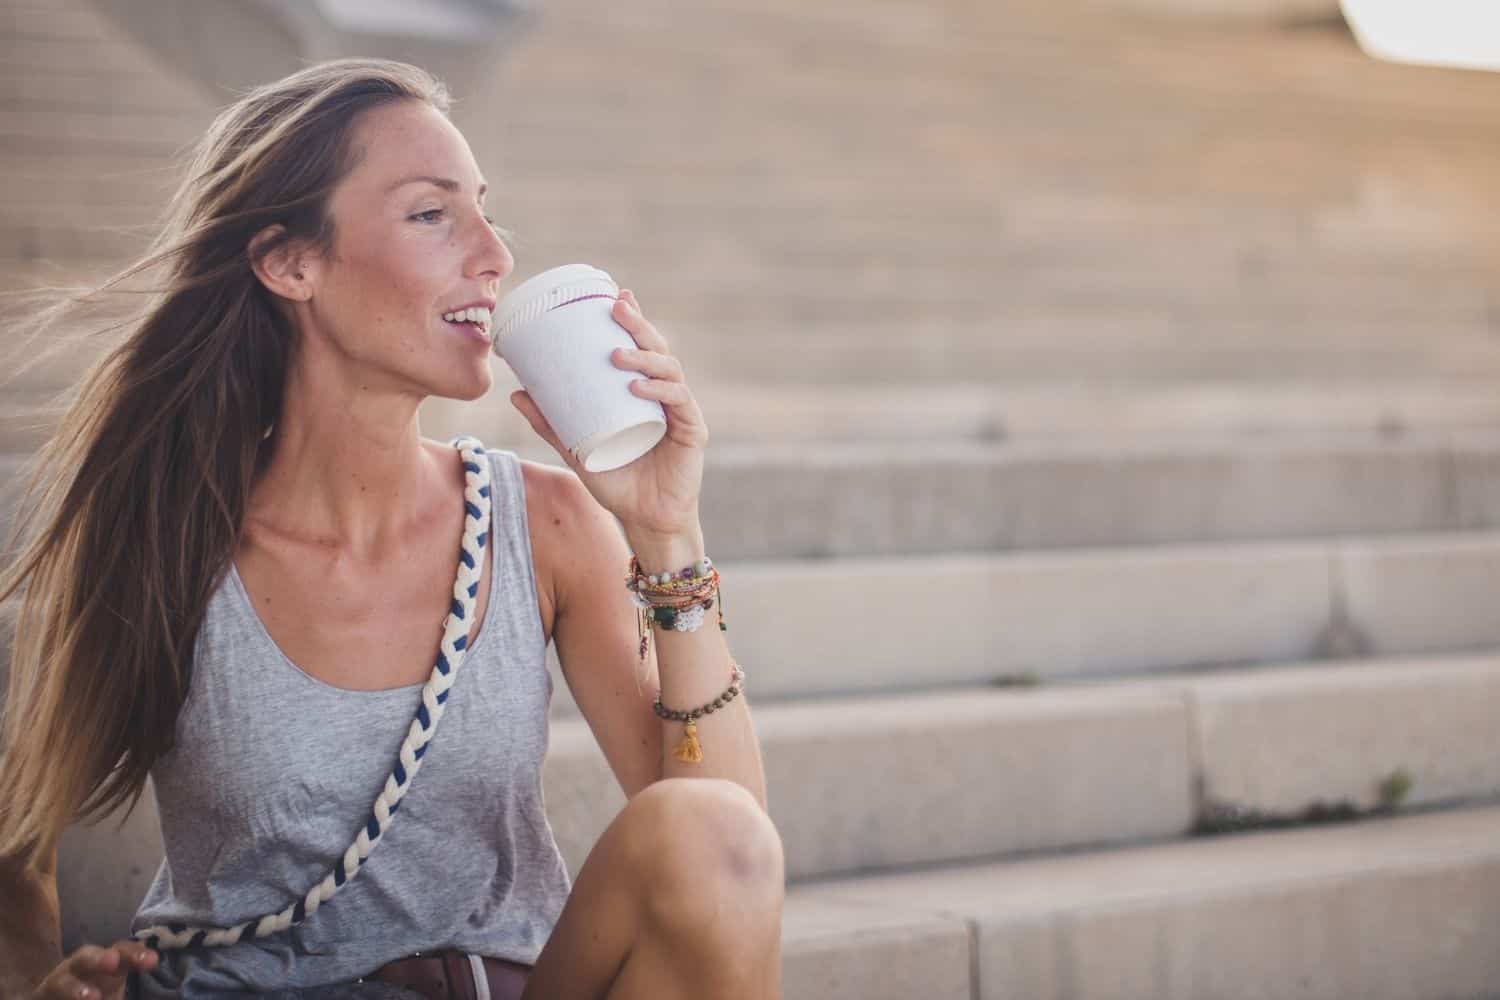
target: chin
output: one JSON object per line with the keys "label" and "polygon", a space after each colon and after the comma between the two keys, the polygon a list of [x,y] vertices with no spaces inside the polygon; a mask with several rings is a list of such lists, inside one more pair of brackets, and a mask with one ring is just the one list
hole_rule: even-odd
{"label": "chin", "polygon": [[494,379],[488,363],[483,363],[479,369],[464,373],[466,377],[460,379],[448,378],[430,388],[430,395],[466,401],[476,400],[484,396],[493,385]]}

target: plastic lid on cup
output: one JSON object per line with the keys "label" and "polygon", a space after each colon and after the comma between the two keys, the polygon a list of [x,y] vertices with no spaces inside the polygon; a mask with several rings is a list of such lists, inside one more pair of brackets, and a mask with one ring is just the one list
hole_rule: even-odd
{"label": "plastic lid on cup", "polygon": [[619,287],[607,272],[587,264],[570,264],[551,268],[528,279],[509,292],[496,307],[492,321],[492,341],[496,346],[509,333],[553,308],[573,299],[596,294],[606,294],[611,297],[618,297]]}

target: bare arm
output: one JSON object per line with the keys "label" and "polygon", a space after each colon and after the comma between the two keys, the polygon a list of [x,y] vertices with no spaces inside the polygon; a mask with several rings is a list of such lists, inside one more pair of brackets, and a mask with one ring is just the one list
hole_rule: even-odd
{"label": "bare arm", "polygon": [[0,864],[0,898],[6,899],[6,905],[0,907],[0,997],[21,997],[29,995],[62,959],[59,902],[56,880],[57,853],[55,847],[39,869],[23,870],[17,865]]}
{"label": "bare arm", "polygon": [[[684,733],[684,723],[653,718],[657,726],[666,728],[663,738],[663,777],[715,777],[735,781],[750,790],[763,809],[767,809],[766,784],[761,752],[751,719],[747,697],[742,694],[716,711],[698,718],[695,724],[702,741],[703,762],[689,764],[674,758],[672,751]],[[731,679],[731,658],[725,634],[720,630],[716,613],[710,612],[697,632],[682,632],[654,629],[653,636],[662,701],[667,708],[686,711],[703,705],[722,695]],[[630,545],[646,573],[676,571],[698,562],[706,553],[701,528],[695,528],[690,536],[666,539],[630,539]]]}
{"label": "bare arm", "polygon": [[[554,571],[559,604],[554,634],[562,671],[581,711],[629,799],[644,786],[665,777],[717,777],[741,783],[766,808],[765,779],[760,750],[744,696],[697,721],[705,759],[699,764],[684,763],[671,756],[685,729],[682,723],[656,717],[651,704],[659,687],[667,708],[691,709],[712,700],[724,691],[732,676],[726,638],[712,613],[696,633],[656,631],[644,667],[639,663],[636,612],[623,585],[632,549],[614,519],[572,474],[556,474],[551,513],[558,522],[558,554]],[[641,540],[636,552],[649,570],[678,569],[704,556],[700,533],[689,540]]]}

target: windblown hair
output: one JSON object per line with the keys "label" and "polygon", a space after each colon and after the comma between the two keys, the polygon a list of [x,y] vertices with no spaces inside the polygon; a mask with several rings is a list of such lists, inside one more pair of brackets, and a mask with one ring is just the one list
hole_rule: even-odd
{"label": "windblown hair", "polygon": [[[76,318],[106,293],[145,295],[145,306],[103,331],[112,345],[84,374],[55,432],[34,457],[5,552],[14,559],[0,573],[0,602],[20,595],[0,746],[0,861],[29,868],[45,862],[68,824],[107,816],[126,803],[135,808],[153,763],[173,745],[175,724],[190,685],[194,643],[211,594],[227,571],[239,540],[253,482],[272,452],[286,374],[299,344],[291,322],[252,271],[250,239],[270,225],[286,228],[253,248],[257,258],[294,239],[325,253],[334,243],[329,196],[362,155],[352,139],[361,112],[400,100],[419,100],[448,115],[451,103],[444,84],[420,68],[381,59],[348,59],[321,63],[249,92],[219,114],[195,148],[145,257],[98,285],[75,290],[32,313],[18,332],[35,334]],[[125,283],[145,273],[156,277],[145,293],[126,290]]]}

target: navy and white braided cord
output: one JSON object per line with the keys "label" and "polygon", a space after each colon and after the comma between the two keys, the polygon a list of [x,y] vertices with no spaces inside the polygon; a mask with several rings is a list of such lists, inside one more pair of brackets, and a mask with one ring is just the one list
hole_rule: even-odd
{"label": "navy and white braided cord", "polygon": [[465,476],[465,519],[451,608],[443,623],[443,634],[436,664],[421,694],[421,702],[398,754],[398,760],[363,827],[333,869],[301,898],[281,911],[225,928],[197,927],[176,923],[145,928],[132,935],[156,950],[202,946],[215,947],[235,944],[248,933],[253,939],[266,937],[301,923],[358,874],[387,829],[415,777],[445,709],[447,699],[463,661],[485,559],[492,495],[490,468],[483,445],[472,436],[461,436],[449,442],[462,453]]}

